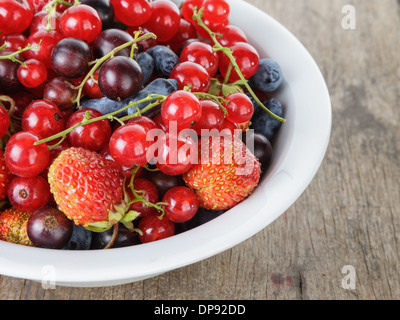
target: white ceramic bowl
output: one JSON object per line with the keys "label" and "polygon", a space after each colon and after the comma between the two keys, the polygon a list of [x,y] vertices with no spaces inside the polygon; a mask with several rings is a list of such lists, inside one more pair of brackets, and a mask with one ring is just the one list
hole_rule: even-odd
{"label": "white ceramic bowl", "polygon": [[331,127],[331,110],[329,94],[322,76],[314,60],[303,46],[289,31],[268,15],[244,1],[238,0],[230,0],[231,10],[231,23],[239,26],[247,33],[250,42],[259,50],[261,57],[269,57],[277,61],[281,66],[285,80],[278,96],[285,106],[287,122],[282,126],[275,144],[274,156],[270,168],[253,194],[246,200],[218,218],[187,232],[157,242],[129,247],[104,250],[76,251],[53,250],[21,246],[0,241],[0,274],[48,283],[55,281],[56,285],[79,287],[90,287],[116,285],[138,281],[178,268],[195,263],[224,251],[249,238],[263,229],[285,212],[305,190],[315,175],[323,159],[329,142]]}

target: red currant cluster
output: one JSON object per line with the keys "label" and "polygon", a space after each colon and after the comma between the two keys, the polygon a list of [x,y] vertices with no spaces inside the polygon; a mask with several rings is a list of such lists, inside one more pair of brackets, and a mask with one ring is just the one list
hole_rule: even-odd
{"label": "red currant cluster", "polygon": [[[262,132],[253,134],[257,143],[253,152],[264,168],[270,160],[272,135],[266,136],[263,130],[268,127],[274,135],[283,120],[281,107],[272,111],[265,106],[282,81],[279,65],[268,59],[261,59],[257,51],[248,41],[245,33],[229,21],[230,4],[224,0],[184,0],[180,8],[170,0],[148,1],[144,0],[0,0],[0,199],[2,208],[11,208],[30,213],[28,236],[35,246],[61,248],[72,242],[73,227],[64,221],[46,225],[44,216],[67,216],[78,225],[87,226],[62,211],[62,202],[57,195],[55,166],[69,178],[62,182],[75,192],[101,194],[92,181],[99,179],[75,164],[77,153],[61,164],[60,155],[65,151],[77,148],[98,154],[106,161],[111,161],[123,177],[124,203],[136,222],[135,229],[141,242],[155,241],[175,234],[186,223],[193,223],[195,217],[205,210],[212,217],[246,198],[258,183],[257,165],[253,172],[233,185],[238,176],[224,175],[234,171],[218,172],[214,164],[198,163],[198,144],[213,132],[238,140],[237,132],[245,132],[256,123],[255,112],[262,110]],[[207,172],[211,183],[196,190],[197,169]],[[6,214],[0,216],[0,240],[12,241],[6,233]],[[90,223],[99,223],[100,208],[90,208]],[[124,235],[122,226],[111,235],[112,243]],[[58,240],[49,235],[49,228],[59,228],[51,234],[62,233]],[[94,172],[107,182],[105,171]],[[88,220],[85,211],[79,217]],[[89,248],[98,246],[89,242]]]}

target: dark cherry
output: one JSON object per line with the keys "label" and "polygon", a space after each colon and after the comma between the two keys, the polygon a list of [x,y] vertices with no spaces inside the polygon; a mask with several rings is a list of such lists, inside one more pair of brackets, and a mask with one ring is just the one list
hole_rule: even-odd
{"label": "dark cherry", "polygon": [[43,207],[32,214],[28,221],[27,228],[28,237],[35,246],[50,249],[61,249],[67,244],[72,234],[73,228],[73,222],[65,216],[62,212],[55,208],[49,207]]}
{"label": "dark cherry", "polygon": [[156,187],[158,191],[160,201],[162,198],[168,190],[174,187],[179,186],[185,186],[185,183],[181,175],[173,175],[175,176],[168,175],[160,171],[146,171],[148,170],[144,171],[144,177],[152,182]]}
{"label": "dark cherry", "polygon": [[65,110],[70,108],[74,106],[74,99],[76,98],[78,91],[75,87],[73,82],[67,78],[61,77],[56,77],[48,82],[45,87],[43,94],[43,98],[54,103],[61,110]]}
{"label": "dark cherry", "polygon": [[262,134],[256,133],[252,130],[250,130],[245,132],[242,136],[243,141],[253,153],[260,162],[263,168],[265,169],[269,163],[271,159],[272,153],[272,146],[269,140]]}
{"label": "dark cherry", "polygon": [[59,75],[71,79],[78,78],[85,75],[89,69],[88,63],[92,60],[92,56],[91,49],[85,41],[74,38],[66,38],[58,42],[58,43],[54,48],[51,54],[51,62],[53,70]]}
{"label": "dark cherry", "polygon": [[120,56],[112,58],[105,62],[100,69],[98,81],[101,92],[109,99],[118,101],[123,100],[137,93],[141,88],[143,77],[142,71],[139,65],[135,60],[128,57]]}
{"label": "dark cherry", "polygon": [[[114,29],[108,29],[101,32],[92,45],[94,58],[97,59],[102,57],[110,52],[117,47],[134,40],[134,38],[127,32],[123,30],[112,28]],[[123,56],[130,57],[131,47],[128,47],[117,52],[114,56]]]}
{"label": "dark cherry", "polygon": [[[17,75],[20,64],[16,62],[14,62],[9,59],[0,59],[0,87],[3,93],[12,93],[18,91],[22,86],[19,80]],[[13,52],[6,50],[0,51],[0,55],[3,56],[11,54]]]}

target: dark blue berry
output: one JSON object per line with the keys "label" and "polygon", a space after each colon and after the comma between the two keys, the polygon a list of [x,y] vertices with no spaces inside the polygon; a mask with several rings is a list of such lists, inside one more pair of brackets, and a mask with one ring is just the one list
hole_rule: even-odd
{"label": "dark blue berry", "polygon": [[[136,102],[145,98],[150,94],[158,94],[166,96],[177,90],[178,90],[178,84],[176,80],[172,79],[157,78],[150,83],[143,89],[132,99],[130,101]],[[128,114],[132,114],[138,111],[143,109],[154,101],[146,101],[128,109]],[[155,116],[159,113],[161,109],[161,104],[159,106],[141,114],[142,116],[146,116],[151,118]]]}
{"label": "dark blue berry", "polygon": [[172,50],[168,47],[163,45],[157,45],[145,51],[153,57],[155,64],[155,69],[161,76],[168,77],[173,69],[179,62],[179,58],[177,54]]}
{"label": "dark blue berry", "polygon": [[[270,141],[271,141],[277,131],[281,127],[282,122],[274,118],[262,108],[253,100],[253,103],[255,107],[255,111],[251,121],[251,129],[254,129],[254,133],[259,133],[263,135]],[[271,98],[263,103],[266,108],[279,117],[283,117],[283,110],[282,105],[276,98]]]}
{"label": "dark blue berry", "polygon": [[65,247],[62,249],[67,250],[86,250],[90,249],[92,238],[92,232],[79,225],[73,224],[73,228],[71,237],[69,241]]}
{"label": "dark blue berry", "polygon": [[193,218],[186,222],[182,223],[175,223],[175,228],[176,234],[181,233],[187,231],[204,224],[214,219],[223,214],[227,210],[214,211],[201,208],[199,208],[196,214]]}
{"label": "dark blue berry", "polygon": [[135,245],[140,243],[139,239],[136,232],[132,232],[127,229],[123,224],[119,223],[118,226],[118,233],[115,239],[113,239],[114,227],[107,230],[103,232],[97,232],[93,233],[92,241],[91,244],[90,249],[104,249],[107,245],[111,248],[116,248],[130,246]]}
{"label": "dark blue berry", "polygon": [[279,88],[283,80],[282,72],[279,64],[275,61],[270,59],[265,58],[260,60],[260,64],[258,69],[254,76],[250,80],[249,82],[251,86],[263,92],[273,92]]}
{"label": "dark blue berry", "polygon": [[151,55],[146,52],[141,52],[143,53],[138,54],[136,59],[138,63],[142,70],[143,75],[143,79],[142,84],[146,84],[149,80],[154,72],[155,66],[154,60]]}

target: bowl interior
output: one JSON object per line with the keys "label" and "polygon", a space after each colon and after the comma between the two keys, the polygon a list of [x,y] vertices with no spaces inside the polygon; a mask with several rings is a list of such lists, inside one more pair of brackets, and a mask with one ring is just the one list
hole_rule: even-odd
{"label": "bowl interior", "polygon": [[231,23],[240,27],[247,33],[250,43],[256,47],[262,57],[270,57],[280,64],[285,80],[276,96],[284,105],[287,122],[283,124],[274,143],[274,153],[272,161],[259,186],[249,198],[232,209],[212,221],[191,230],[157,242],[130,247],[105,250],[75,251],[54,250],[26,247],[0,241],[0,273],[4,275],[40,281],[55,281],[57,285],[76,286],[107,286],[137,281],[205,259],[230,248],[247,239],[263,229],[285,212],[305,190],[315,175],[324,157],[329,140],[331,127],[331,109],[329,95],[323,78],[313,59],[299,41],[287,30],[272,18],[260,10],[241,0],[230,0],[231,10]]}

